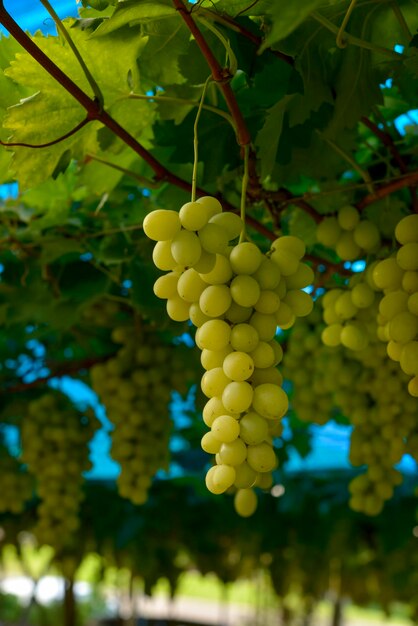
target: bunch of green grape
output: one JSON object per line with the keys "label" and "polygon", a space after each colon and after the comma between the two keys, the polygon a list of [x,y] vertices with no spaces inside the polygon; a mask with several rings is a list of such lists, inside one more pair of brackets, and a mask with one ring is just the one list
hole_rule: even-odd
{"label": "bunch of green grape", "polygon": [[368,254],[376,252],[379,248],[381,243],[380,233],[378,227],[372,222],[362,217],[356,208],[350,205],[346,205],[339,210],[336,217],[326,217],[317,225],[316,235],[318,242],[334,250],[340,258],[345,261],[352,261]]}
{"label": "bunch of green grape", "polygon": [[148,214],[143,225],[145,234],[156,242],[153,257],[157,268],[170,272],[156,280],[154,288],[156,296],[167,300],[167,312],[172,319],[182,321],[189,319],[197,329],[195,339],[201,351],[201,362],[205,371],[201,383],[202,390],[208,399],[203,411],[204,422],[211,430],[202,438],[202,449],[215,456],[215,463],[206,474],[206,485],[211,492],[219,494],[232,488],[236,490],[234,503],[238,514],[249,517],[255,510],[258,502],[253,487],[267,488],[272,482],[271,472],[278,465],[272,439],[281,433],[280,420],[288,410],[288,398],[282,387],[282,377],[276,367],[282,358],[282,350],[276,339],[277,327],[290,328],[298,317],[308,315],[314,306],[311,297],[302,289],[313,282],[313,270],[301,260],[306,250],[303,242],[296,237],[286,236],[275,239],[268,254],[263,254],[255,244],[248,241],[236,241],[245,226],[236,214],[223,213],[220,203],[213,197],[204,197],[182,206],[179,212],[158,210]]}
{"label": "bunch of green grape", "polygon": [[11,455],[9,449],[4,445],[0,444],[0,480],[1,484],[0,497],[0,513],[9,512],[17,514],[22,512],[27,501],[32,497],[33,491],[33,481],[31,476],[23,469],[22,465],[15,456]]}
{"label": "bunch of green grape", "polygon": [[28,410],[22,425],[22,460],[27,466],[29,472],[36,478],[37,492],[42,501],[37,510],[38,521],[33,533],[41,543],[49,544],[59,552],[74,541],[74,534],[79,527],[79,510],[83,495],[83,473],[91,468],[89,457],[89,443],[99,425],[91,411],[80,412],[71,404],[66,396],[57,392],[50,392],[29,403]]}
{"label": "bunch of green grape", "polygon": [[322,341],[326,346],[333,347],[341,345],[351,350],[358,351],[364,350],[368,345],[370,341],[375,341],[377,336],[376,320],[380,298],[377,287],[372,279],[373,264],[368,270],[354,275],[349,279],[346,289],[334,288],[327,291],[323,298],[323,319],[326,325],[322,332]]}
{"label": "bunch of green grape", "polygon": [[412,214],[405,217],[399,221],[395,229],[395,236],[400,245],[395,254],[375,264],[373,271],[373,279],[376,285],[384,294],[379,303],[378,326],[378,337],[387,344],[387,353],[391,359],[399,363],[401,370],[410,377],[408,388],[410,394],[418,398],[418,214]]}
{"label": "bunch of green grape", "polygon": [[111,456],[121,465],[121,471],[117,479],[119,494],[137,504],[142,504],[147,500],[148,492],[155,474],[159,469],[168,469],[169,461],[169,441],[172,424],[169,407],[172,389],[183,391],[187,390],[186,379],[191,376],[185,367],[180,348],[169,344],[164,344],[154,332],[143,328],[137,329],[131,326],[123,326],[113,329],[112,338],[116,343],[122,344],[116,355],[104,363],[94,365],[91,369],[92,386],[105,406],[108,418],[113,424]]}
{"label": "bunch of green grape", "polygon": [[283,362],[284,376],[292,382],[293,392],[291,398],[292,406],[298,417],[305,421],[323,423],[336,415],[345,416],[354,427],[350,443],[350,461],[355,466],[366,466],[366,472],[360,477],[356,477],[350,485],[352,508],[374,516],[382,510],[385,501],[392,497],[394,487],[402,481],[402,476],[394,467],[406,453],[414,453],[416,444],[418,401],[409,395],[407,389],[408,376],[398,370],[397,364],[387,358],[384,345],[376,339],[368,344],[367,348],[357,351],[346,349],[341,344],[335,347],[318,346],[318,338],[322,331],[317,319],[321,303],[320,299],[317,309],[306,320],[298,320],[288,340]]}

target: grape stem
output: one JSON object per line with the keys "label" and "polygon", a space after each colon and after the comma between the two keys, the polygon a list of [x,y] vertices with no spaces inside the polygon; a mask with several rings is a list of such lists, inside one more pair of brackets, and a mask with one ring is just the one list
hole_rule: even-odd
{"label": "grape stem", "polygon": [[342,49],[346,47],[348,43],[347,39],[344,36],[345,32],[348,22],[358,0],[351,0],[350,4],[346,12],[337,34],[336,37],[336,43],[338,47]]}
{"label": "grape stem", "polygon": [[195,119],[194,126],[193,144],[194,148],[194,158],[192,174],[192,179],[191,200],[193,203],[196,199],[197,173],[198,165],[198,125],[206,93],[207,87],[209,83],[212,78],[211,74],[206,80],[203,87],[198,108]]}
{"label": "grape stem", "polygon": [[239,243],[242,243],[246,238],[246,202],[247,190],[249,179],[249,153],[250,145],[245,145],[244,148],[244,169],[242,181],[242,185],[240,207],[240,216],[243,223],[243,227],[240,234]]}

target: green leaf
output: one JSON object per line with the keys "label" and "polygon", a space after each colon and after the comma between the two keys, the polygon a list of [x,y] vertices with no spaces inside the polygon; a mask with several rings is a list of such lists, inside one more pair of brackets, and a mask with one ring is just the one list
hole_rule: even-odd
{"label": "green leaf", "polygon": [[255,141],[261,163],[261,174],[263,179],[271,174],[275,163],[282,129],[284,116],[290,101],[293,99],[293,96],[285,96],[267,111],[266,119],[263,127],[259,132]]}
{"label": "green leaf", "polygon": [[293,0],[290,2],[271,2],[267,12],[271,20],[271,27],[263,43],[260,48],[260,52],[262,52],[277,42],[285,38],[292,32],[314,11],[319,7],[324,5],[324,0]]}
{"label": "green leaf", "polygon": [[132,26],[142,23],[151,22],[176,15],[176,11],[174,7],[162,2],[150,2],[138,0],[125,0],[119,2],[112,16],[104,21],[95,32],[93,36],[99,36],[106,35],[118,29],[127,25]]}

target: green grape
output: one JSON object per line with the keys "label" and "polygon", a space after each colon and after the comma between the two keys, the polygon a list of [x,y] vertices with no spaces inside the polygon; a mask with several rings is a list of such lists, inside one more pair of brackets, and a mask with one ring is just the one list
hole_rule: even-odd
{"label": "green grape", "polygon": [[225,284],[231,279],[233,272],[228,258],[221,254],[216,254],[215,259],[215,263],[213,267],[210,271],[205,273],[201,276],[207,284],[211,285],[220,284]]}
{"label": "green grape", "polygon": [[352,288],[351,293],[351,299],[354,306],[358,308],[366,308],[371,307],[375,300],[375,293],[368,284],[364,282],[360,282]]}
{"label": "green grape", "polygon": [[156,243],[153,250],[152,258],[155,266],[159,269],[163,271],[168,271],[172,270],[177,267],[178,263],[174,258],[171,252],[171,241],[162,241]]}
{"label": "green grape", "polygon": [[257,330],[249,324],[244,323],[234,325],[230,332],[230,343],[234,350],[245,352],[249,353],[255,349],[259,342],[259,336]]}
{"label": "green grape", "polygon": [[398,251],[396,256],[396,260],[401,269],[410,271],[414,271],[418,269],[418,242],[410,242],[403,245]]}
{"label": "green grape", "polygon": [[379,289],[398,289],[401,285],[403,274],[402,270],[394,257],[390,257],[379,262],[374,267],[372,275],[374,282]]}
{"label": "green grape", "polygon": [[229,413],[238,414],[248,410],[251,404],[253,397],[253,387],[246,381],[239,382],[233,381],[226,385],[222,394],[222,402]]}
{"label": "green grape", "polygon": [[198,231],[199,240],[202,248],[208,252],[213,253],[224,253],[228,246],[228,234],[222,227],[214,223],[209,223]]}
{"label": "green grape", "polygon": [[236,475],[234,485],[237,489],[245,489],[250,488],[254,485],[258,475],[248,464],[245,460],[244,462],[236,466],[235,465]]}
{"label": "green grape", "polygon": [[202,312],[198,303],[191,303],[189,310],[189,316],[190,320],[195,327],[198,328],[206,322],[211,320],[211,318]]}
{"label": "green grape", "polygon": [[407,304],[408,310],[411,313],[417,317],[418,317],[418,291],[409,296]]}
{"label": "green grape", "polygon": [[407,308],[408,296],[403,290],[396,290],[388,293],[380,300],[379,305],[379,312],[385,319],[389,321],[394,318],[397,314],[402,313]]}
{"label": "green grape", "polygon": [[230,261],[232,269],[235,274],[252,274],[257,271],[262,261],[262,253],[256,245],[250,242],[243,242],[233,247],[230,256]]}
{"label": "green grape", "polygon": [[114,369],[111,360],[92,369],[92,384],[106,408],[108,418],[115,426],[112,436],[111,456],[120,463],[122,471],[117,480],[118,489],[122,497],[130,499],[135,505],[145,503],[154,474],[161,468],[167,469],[169,457],[168,443],[171,429],[171,419],[169,405],[171,397],[171,389],[187,390],[187,372],[181,357],[182,349],[178,346],[161,344],[159,337],[143,326],[140,332],[135,330],[134,338],[128,334],[114,359],[120,366],[117,371],[116,389],[108,385],[109,371]]}
{"label": "green grape", "polygon": [[[269,290],[262,290],[258,299],[254,306],[256,311],[265,314],[275,314],[279,308],[280,304],[280,299],[278,295],[275,291]],[[302,292],[296,292],[299,293],[304,293]]]}
{"label": "green grape", "polygon": [[274,290],[278,286],[280,282],[281,276],[280,272],[276,264],[269,258],[263,257],[261,263],[256,271],[253,276],[259,285],[261,290]]}
{"label": "green grape", "polygon": [[304,263],[300,262],[295,273],[292,275],[285,278],[286,284],[288,290],[301,289],[313,284],[315,277],[314,273],[311,267]]}
{"label": "green grape", "polygon": [[177,286],[177,292],[181,299],[189,303],[193,303],[198,301],[207,286],[195,269],[189,268],[182,273],[178,279]]}
{"label": "green grape", "polygon": [[400,220],[396,226],[395,231],[395,236],[397,240],[400,244],[414,243],[418,242],[418,219],[417,214],[413,214],[405,217]]}
{"label": "green grape", "polygon": [[248,353],[237,351],[233,351],[224,358],[223,365],[223,371],[231,380],[240,382],[249,379],[254,370],[254,363],[252,358]]}
{"label": "green grape", "polygon": [[222,415],[214,419],[211,428],[211,432],[213,436],[217,440],[222,443],[230,443],[236,440],[240,434],[240,426],[238,422],[234,417],[227,415]]}
{"label": "green grape", "polygon": [[219,453],[218,453],[220,461],[224,464],[230,465],[234,467],[241,464],[246,460],[247,454],[247,447],[245,443],[239,437],[232,442],[228,443],[222,443]]}
{"label": "green grape", "polygon": [[404,274],[402,280],[402,289],[406,292],[410,294],[418,292],[418,272],[406,270]]}
{"label": "green grape", "polygon": [[84,414],[75,409],[64,394],[53,392],[44,395],[29,403],[27,416],[22,424],[22,460],[27,466],[29,472],[35,476],[41,501],[37,511],[37,523],[34,529],[34,533],[40,543],[50,544],[58,553],[74,543],[74,532],[79,528],[79,509],[83,495],[84,472],[91,468],[88,445],[98,426],[98,422],[89,410]]}
{"label": "green grape", "polygon": [[237,513],[242,517],[249,517],[255,513],[257,506],[257,497],[255,493],[252,489],[239,489],[235,495],[234,500],[234,507]]}
{"label": "green grape", "polygon": [[231,291],[227,285],[208,285],[201,293],[199,300],[199,306],[204,314],[210,317],[218,317],[226,313],[232,302]]}
{"label": "green grape", "polygon": [[411,341],[401,346],[400,364],[402,371],[409,375],[418,375],[418,341]]}
{"label": "green grape", "polygon": [[177,292],[177,286],[180,274],[176,272],[171,272],[159,277],[154,284],[154,294],[159,298],[164,299],[168,299],[176,296]]}
{"label": "green grape", "polygon": [[203,392],[207,397],[211,398],[217,396],[221,396],[223,392],[226,387],[232,380],[226,376],[222,367],[216,367],[218,368],[213,368],[205,372],[201,380],[201,388]]}
{"label": "green grape", "polygon": [[198,236],[193,232],[186,230],[182,230],[172,239],[171,246],[171,253],[177,264],[184,267],[192,266],[199,261],[201,254],[201,245]]}
{"label": "green grape", "polygon": [[313,308],[313,301],[309,294],[303,291],[297,290],[289,290],[285,296],[284,301],[290,308],[296,317],[304,317],[310,314]]}
{"label": "green grape", "polygon": [[239,420],[239,435],[244,442],[249,445],[255,445],[263,442],[268,435],[268,425],[266,419],[260,416],[257,412],[252,411],[246,414]]}
{"label": "green grape", "polygon": [[232,334],[231,327],[223,320],[214,319],[206,322],[199,327],[195,337],[197,345],[202,349],[205,348],[212,350],[221,350],[227,347],[231,337],[231,345],[234,347],[232,343]]}
{"label": "green grape", "polygon": [[275,316],[276,320],[276,324],[282,329],[286,329],[292,327],[296,319],[296,317],[289,305],[286,302],[282,301],[278,310]]}
{"label": "green grape", "polygon": [[273,448],[267,442],[263,442],[256,445],[249,445],[247,449],[247,461],[250,467],[257,472],[269,472],[277,466],[277,459]]}
{"label": "green grape", "polygon": [[352,231],[344,231],[339,238],[335,247],[336,253],[342,260],[347,261],[351,261],[357,259],[361,254],[361,250],[354,240],[354,236]]}
{"label": "green grape", "polygon": [[211,397],[205,405],[202,414],[203,420],[206,425],[210,428],[215,418],[221,415],[226,414],[226,410],[224,406],[220,397]]}
{"label": "green grape", "polygon": [[180,218],[177,212],[169,210],[159,209],[148,214],[143,221],[143,229],[147,237],[155,241],[165,241],[173,239],[179,232],[181,228]]}
{"label": "green grape", "polygon": [[240,305],[239,306],[236,302],[232,302],[228,310],[226,311],[225,316],[226,319],[233,324],[239,324],[245,322],[250,318],[253,311],[253,307],[244,307]]}
{"label": "green grape", "polygon": [[273,477],[271,472],[263,472],[265,473],[260,473],[257,478],[255,485],[256,486],[264,490],[270,490],[273,484]]}
{"label": "green grape", "polygon": [[249,321],[250,325],[255,328],[258,334],[260,340],[265,341],[271,341],[274,337],[276,333],[277,329],[277,324],[276,315],[271,314],[269,315],[260,313],[256,311],[251,317]]}
{"label": "green grape", "polygon": [[216,198],[209,196],[204,196],[197,199],[197,203],[201,204],[207,212],[209,219],[218,213],[222,212],[222,206],[220,202]]}
{"label": "green grape", "polygon": [[9,512],[16,514],[22,513],[25,507],[25,503],[31,499],[33,491],[33,482],[31,477],[21,464],[18,459],[11,455],[7,447],[0,443],[0,471],[1,481],[0,502],[0,513]]}
{"label": "green grape", "polygon": [[234,277],[231,282],[230,288],[232,299],[238,304],[245,307],[251,307],[255,305],[260,296],[260,288],[256,280],[250,276],[242,274]]}
{"label": "green grape", "polygon": [[358,224],[360,219],[360,215],[356,208],[350,205],[348,205],[343,207],[338,211],[337,218],[339,226],[343,229],[349,231],[353,230]]}
{"label": "green grape", "polygon": [[321,336],[321,338],[324,344],[329,347],[335,347],[341,344],[341,336],[343,328],[342,324],[336,323],[337,324],[332,324],[323,329]]}
{"label": "green grape", "polygon": [[305,255],[306,249],[305,245],[303,241],[297,237],[293,236],[282,236],[275,240],[272,245],[272,249],[289,253],[295,255],[299,260]]}
{"label": "green grape", "polygon": [[412,397],[417,398],[418,398],[418,375],[416,375],[409,381],[408,386],[408,391]]}
{"label": "green grape", "polygon": [[254,390],[254,395],[252,403],[254,410],[262,416],[268,419],[275,419],[283,417],[286,413],[288,409],[288,399],[286,393],[277,385],[266,383],[257,386]]}
{"label": "green grape", "polygon": [[208,432],[201,438],[201,446],[203,450],[207,453],[211,454],[215,454],[219,452],[221,445],[220,440],[216,438],[212,432]]}
{"label": "green grape", "polygon": [[189,312],[190,304],[181,298],[177,295],[172,298],[169,298],[166,303],[166,309],[169,317],[175,321],[186,321],[189,317]]}
{"label": "green grape", "polygon": [[198,261],[194,264],[194,268],[198,273],[202,274],[206,274],[213,270],[215,266],[216,260],[216,255],[208,252],[202,249],[200,257]]}
{"label": "green grape", "polygon": [[378,229],[376,225],[369,221],[365,220],[358,223],[354,230],[354,240],[357,245],[362,249],[368,252],[376,250],[380,245],[380,234]]}
{"label": "green grape", "polygon": [[222,367],[224,362],[225,357],[232,352],[232,348],[229,345],[222,350],[215,351],[206,349],[203,349],[201,355],[201,363],[204,369],[207,370],[217,367]]}
{"label": "green grape", "polygon": [[267,383],[274,385],[281,386],[283,381],[282,375],[277,368],[273,367],[266,367],[268,368],[255,369],[251,378],[250,381],[255,388],[259,385]]}
{"label": "green grape", "polygon": [[195,202],[188,202],[181,207],[179,213],[179,217],[181,225],[184,228],[191,231],[197,231],[205,226],[209,219],[209,213],[201,203]]}
{"label": "green grape", "polygon": [[212,493],[218,495],[224,492],[223,486],[219,484],[220,483],[216,484],[214,482],[214,476],[217,469],[217,466],[212,466],[208,471],[205,478],[205,481],[207,489]]}
{"label": "green grape", "polygon": [[227,489],[233,485],[236,477],[236,472],[234,466],[223,464],[221,464],[216,466],[211,478],[212,485],[216,489],[216,493],[224,493]]}
{"label": "green grape", "polygon": [[254,367],[259,368],[266,368],[271,367],[275,365],[276,358],[274,349],[269,343],[264,341],[260,341],[256,348],[250,354],[253,361]]}
{"label": "green grape", "polygon": [[219,213],[212,217],[211,216],[210,223],[216,224],[222,228],[226,233],[229,241],[237,238],[240,234],[244,226],[243,222],[239,216],[233,213],[227,212],[225,213]]}
{"label": "green grape", "polygon": [[319,243],[327,247],[334,249],[342,233],[342,231],[337,219],[338,218],[333,217],[329,217],[323,219],[318,225],[316,231],[316,237]]}
{"label": "green grape", "polygon": [[280,272],[283,277],[287,277],[295,274],[298,268],[300,258],[292,252],[284,248],[272,247],[271,259],[277,266]]}
{"label": "green grape", "polygon": [[342,329],[340,338],[342,345],[352,350],[363,350],[367,347],[368,341],[366,332],[359,325],[355,323],[349,323]]}
{"label": "green grape", "polygon": [[418,333],[418,318],[408,311],[396,314],[389,323],[389,336],[391,340],[403,343],[407,343],[414,340],[414,339]]}

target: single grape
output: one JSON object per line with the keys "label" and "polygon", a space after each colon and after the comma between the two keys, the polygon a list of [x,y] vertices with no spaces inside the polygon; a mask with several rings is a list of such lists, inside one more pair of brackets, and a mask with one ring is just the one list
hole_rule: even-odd
{"label": "single grape", "polygon": [[154,210],[145,217],[143,223],[143,229],[147,237],[155,241],[164,241],[173,239],[179,232],[181,228],[180,218],[177,212],[170,210],[158,209],[160,210]]}
{"label": "single grape", "polygon": [[399,243],[404,244],[410,243],[414,243],[418,242],[418,219],[417,214],[413,214],[405,217],[400,220],[397,225],[395,229],[395,236]]}
{"label": "single grape", "polygon": [[250,467],[257,472],[269,472],[277,466],[277,458],[272,446],[265,442],[255,445],[249,445],[247,451],[247,461]]}
{"label": "single grape", "polygon": [[255,305],[260,296],[260,288],[256,280],[250,276],[242,274],[235,277],[231,282],[230,287],[232,299],[238,304],[245,307],[250,307]]}
{"label": "single grape", "polygon": [[258,413],[251,411],[243,416],[239,422],[239,435],[246,444],[255,445],[264,441],[268,435],[268,424],[265,418],[261,417]]}
{"label": "single grape", "polygon": [[262,416],[268,419],[275,419],[283,417],[286,413],[288,409],[288,397],[281,387],[270,383],[266,383],[257,386],[254,390],[254,394],[252,404],[254,410]]}
{"label": "single grape", "polygon": [[240,426],[238,422],[234,417],[227,415],[222,415],[214,419],[211,428],[211,432],[213,436],[217,440],[222,443],[230,443],[236,440],[240,434]]}
{"label": "single grape", "polygon": [[237,513],[242,517],[249,517],[253,515],[257,507],[257,497],[255,493],[252,489],[239,489],[235,495],[234,500],[234,507]]}
{"label": "single grape", "polygon": [[240,234],[243,228],[243,222],[239,216],[233,213],[229,212],[219,213],[210,218],[210,223],[216,224],[222,228],[226,233],[229,241],[237,238]]}
{"label": "single grape", "polygon": [[253,388],[247,381],[238,382],[234,381],[227,384],[222,394],[222,402],[229,413],[238,414],[248,410],[253,399]]}
{"label": "single grape", "polygon": [[337,218],[339,226],[343,229],[349,231],[353,230],[357,225],[359,223],[360,217],[359,213],[356,208],[350,205],[348,205],[341,208],[338,212]]}
{"label": "single grape", "polygon": [[201,255],[201,247],[198,236],[193,232],[186,230],[182,230],[172,239],[171,246],[171,252],[173,257],[178,265],[187,267],[192,266],[198,261]]}
{"label": "single grape", "polygon": [[197,231],[207,224],[209,217],[208,212],[202,203],[194,202],[188,202],[182,206],[179,212],[179,217],[182,227],[191,231]]}

